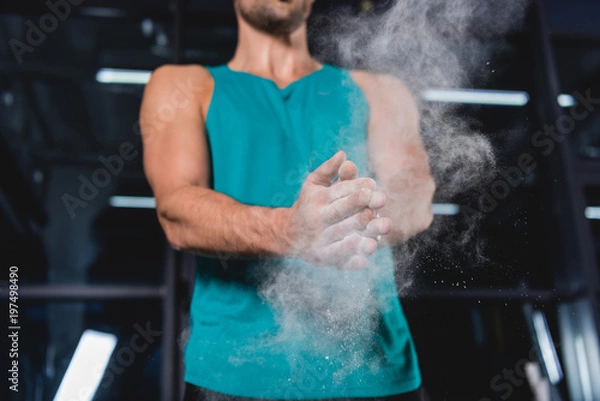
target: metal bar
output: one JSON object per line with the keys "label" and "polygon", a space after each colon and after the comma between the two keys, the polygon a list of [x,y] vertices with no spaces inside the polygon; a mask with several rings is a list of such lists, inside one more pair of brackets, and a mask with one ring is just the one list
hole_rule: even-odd
{"label": "metal bar", "polygon": [[[575,334],[581,339],[590,335],[597,337],[600,330],[600,308],[596,294],[600,283],[590,224],[585,218],[584,184],[577,173],[577,160],[571,148],[572,137],[567,136],[555,144],[556,148],[550,155],[552,176],[551,195],[556,199],[554,214],[559,225],[560,246],[564,251],[562,261],[564,269],[560,272],[562,276],[556,279],[557,286],[565,287],[581,286],[585,287],[585,296],[581,301],[590,309],[582,308],[584,315],[571,318],[566,311],[577,311],[566,305],[559,305],[558,314],[558,324],[561,334],[561,341],[566,344],[562,349],[564,354],[568,348],[576,356],[564,357],[567,372],[578,372],[572,375],[576,380],[567,381],[566,386],[571,394],[575,394],[582,389],[584,380],[594,380],[589,373],[589,368],[600,363],[596,352],[590,352],[586,355],[580,356],[575,352],[578,348]],[[541,0],[537,0],[533,3],[535,14],[534,36],[537,40],[533,47],[542,63],[536,74],[540,80],[537,89],[543,96],[541,103],[544,119],[543,124],[549,126],[557,126],[561,118],[569,118],[556,100],[561,91],[559,77],[554,50],[549,38],[549,30]],[[591,324],[585,328],[579,323],[587,320]]]}
{"label": "metal bar", "polygon": [[34,80],[20,78],[22,79],[15,80],[15,85],[18,85],[23,93],[26,100],[27,108],[31,113],[32,118],[37,124],[44,142],[44,146],[51,148],[54,148],[56,145],[54,137],[48,121],[44,118],[46,114],[46,109],[41,106],[40,101],[33,87]]}
{"label": "metal bar", "polygon": [[462,301],[484,301],[530,303],[549,303],[570,301],[585,297],[587,293],[585,289],[580,289],[573,291],[536,290],[516,288],[484,288],[486,289],[444,290],[432,290],[418,291],[413,294],[400,295],[401,301],[447,301],[451,300]]}
{"label": "metal bar", "polygon": [[174,58],[173,62],[177,64],[183,63],[184,53],[184,41],[185,37],[184,33],[184,14],[187,3],[186,0],[175,0],[174,5],[175,5],[174,16]]}
{"label": "metal bar", "polygon": [[[557,214],[561,225],[561,232],[567,252],[565,260],[569,269],[581,269],[583,276],[583,283],[587,288],[588,297],[593,313],[597,331],[600,332],[600,308],[595,295],[600,285],[600,280],[589,222],[585,219],[584,212],[586,205],[584,197],[583,187],[576,172],[577,161],[570,148],[570,143],[568,139],[556,145],[556,149],[551,156],[559,169],[557,176],[555,193],[559,200],[559,205],[563,210]],[[534,4],[537,21],[537,30],[536,35],[539,41],[539,50],[543,65],[542,71],[543,87],[546,91],[544,109],[547,113],[545,123],[554,124],[564,115],[564,111],[555,100],[561,92],[559,75],[553,48],[548,35],[549,30],[543,8],[540,0],[536,0]]]}
{"label": "metal bar", "polygon": [[[182,255],[182,264],[178,276],[178,284],[179,282],[177,301],[177,333],[189,333],[189,318],[191,298],[194,290],[196,267],[196,255],[185,251]],[[185,390],[185,384],[183,379],[183,375],[185,368],[183,358],[178,358],[178,362],[176,379],[179,385],[177,389],[180,400]],[[177,355],[182,355],[178,348],[179,354]]]}
{"label": "metal bar", "polygon": [[36,195],[29,179],[25,176],[19,167],[18,161],[7,142],[8,140],[4,135],[0,134],[0,171],[2,171],[0,178],[0,189],[3,193],[2,200],[2,205],[12,221],[16,219],[22,230],[32,236],[37,236],[32,233],[31,227],[28,223],[29,219],[41,226],[47,222],[48,217],[43,207],[41,202]]}
{"label": "metal bar", "polygon": [[[543,313],[543,310],[536,311],[532,303],[526,303],[522,306],[525,323],[528,329],[533,346],[537,349],[539,357],[538,363],[539,362],[544,372],[546,377],[550,379],[548,384],[551,395],[549,399],[556,401],[562,401],[563,399],[556,382],[552,383],[551,377],[560,377],[559,380],[562,379],[562,368],[559,362],[557,362],[551,366],[548,362],[554,362],[554,358],[545,359],[544,356],[549,354],[555,356],[556,354],[555,342],[551,337],[551,332],[541,333],[536,330],[536,318],[535,314]],[[557,375],[553,376],[551,372],[556,372]],[[551,369],[556,366],[555,370]],[[543,335],[547,333],[547,337]],[[543,341],[547,339],[550,341]]]}
{"label": "metal bar", "polygon": [[177,270],[180,259],[180,253],[176,251],[167,242],[166,247],[165,280],[166,292],[163,304],[163,316],[161,374],[161,401],[167,401],[178,400],[175,395],[175,389],[179,385],[175,383],[176,377],[175,361],[176,355],[175,350],[177,345],[176,342],[176,304]]}
{"label": "metal bar", "polygon": [[18,236],[23,238],[32,236],[32,231],[22,219],[15,209],[15,208],[8,199],[1,187],[0,188],[0,213],[2,213],[8,221],[17,235]]}
{"label": "metal bar", "polygon": [[[153,286],[111,285],[93,285],[71,284],[40,284],[36,285],[20,285],[18,292],[19,299],[48,300],[48,301],[65,300],[102,300],[125,299],[142,299],[163,298],[166,292],[165,287],[161,285]],[[5,299],[9,297],[8,285],[3,283],[2,288],[0,288],[0,296]]]}
{"label": "metal bar", "polygon": [[[177,329],[179,325],[178,313],[179,299],[181,295],[179,288],[178,272],[182,267],[183,256],[181,252],[175,250],[167,243],[165,280],[167,293],[164,302],[163,333],[162,344],[163,350],[161,372],[161,401],[171,401],[179,399],[180,382],[183,378],[179,368],[181,363],[177,349]],[[187,4],[187,0],[175,0],[170,4],[174,5],[174,58],[173,63],[178,64],[184,63],[184,40],[185,36],[184,21],[185,11]]]}
{"label": "metal bar", "polygon": [[[68,18],[84,18],[87,20],[130,20],[133,24],[144,18],[150,18],[158,22],[173,22],[166,7],[153,7],[151,2],[144,3],[140,2],[144,7],[137,5],[128,8],[126,2],[119,2],[127,6],[122,8],[112,7],[72,7]],[[192,10],[188,10],[183,16],[183,21],[190,21],[206,27],[207,26],[211,27],[224,25],[229,26],[235,26],[236,22],[235,15],[232,7],[225,7],[220,5],[215,7],[208,6],[205,1],[205,6]],[[26,17],[39,17],[49,13],[48,7],[42,2],[2,2],[0,6],[0,17],[9,14],[17,14]],[[163,5],[167,2],[154,2]],[[213,2],[215,5],[219,2]]]}
{"label": "metal bar", "polygon": [[[168,280],[167,285],[151,286],[105,285],[61,285],[55,284],[25,285],[19,286],[19,298],[30,300],[98,300],[160,298],[168,298],[168,285],[172,283]],[[513,288],[486,288],[482,289],[448,290],[426,290],[400,296],[402,300],[487,300],[521,302],[557,302],[574,300],[586,296],[586,289],[581,289],[571,292],[548,290],[536,290]],[[9,294],[6,281],[0,289],[0,297],[7,298]]]}

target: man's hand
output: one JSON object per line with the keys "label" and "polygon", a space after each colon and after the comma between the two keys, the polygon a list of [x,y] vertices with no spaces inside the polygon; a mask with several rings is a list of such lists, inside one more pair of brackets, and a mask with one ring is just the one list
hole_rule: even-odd
{"label": "man's hand", "polygon": [[[392,228],[392,220],[385,217],[379,217],[378,211],[387,204],[387,196],[382,192],[380,191],[375,193],[374,197],[369,206],[375,213],[375,218],[364,229],[359,232],[360,235],[371,238],[376,239],[380,248],[383,244],[380,241],[381,236],[390,232]],[[338,176],[336,183],[343,181],[353,180],[358,178],[358,171],[356,165],[350,161],[346,160],[342,164],[339,170]]]}
{"label": "man's hand", "polygon": [[[385,203],[385,196],[380,192],[376,192],[376,182],[369,178],[356,178],[356,167],[351,163],[345,161],[345,153],[340,151],[312,172],[305,180],[298,199],[291,208],[288,223],[288,236],[292,256],[297,256],[316,266],[334,266],[340,269],[348,270],[363,269],[368,263],[366,256],[373,254],[378,246],[376,239],[378,235],[386,235],[391,229],[391,222],[387,219],[375,219],[375,210],[381,208]],[[337,174],[339,179],[334,183],[332,182]]]}

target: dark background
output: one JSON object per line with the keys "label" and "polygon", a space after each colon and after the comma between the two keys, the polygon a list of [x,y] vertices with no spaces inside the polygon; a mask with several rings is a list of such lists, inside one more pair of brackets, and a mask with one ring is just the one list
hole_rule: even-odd
{"label": "dark background", "polygon": [[[12,39],[25,40],[29,20],[36,23],[49,10],[43,1],[2,2],[0,12],[0,260],[5,281],[11,264],[19,267],[20,347],[20,392],[9,396],[21,400],[52,400],[84,329],[93,329],[117,334],[119,348],[127,345],[139,324],[161,329],[161,336],[133,360],[111,385],[98,391],[96,400],[179,400],[181,370],[179,352],[189,287],[190,257],[174,252],[166,243],[153,209],[112,207],[109,200],[115,195],[152,196],[142,171],[141,144],[137,122],[143,85],[97,83],[97,69],[106,67],[151,71],[161,65],[176,62],[214,65],[228,61],[234,51],[237,33],[231,2],[200,0],[173,3],[165,0],[87,1],[71,9],[70,15],[19,63],[8,43]],[[530,144],[534,133],[570,110],[554,101],[559,94],[588,93],[600,99],[600,0],[548,0],[532,3],[524,27],[508,36],[492,61],[501,68],[479,88],[528,92],[530,99],[526,106],[458,105],[457,112],[485,133],[494,145],[501,168],[516,165],[519,155],[531,153],[537,164],[493,211],[481,214],[474,241],[449,250],[432,244],[422,247],[414,262],[414,288],[402,296],[421,362],[425,384],[434,400],[533,400],[533,385],[515,370],[527,359],[548,378],[548,359],[530,356],[530,351],[556,352],[561,376],[547,387],[552,400],[600,400],[599,302],[600,220],[590,215],[590,207],[600,207],[600,113],[597,106],[546,156]],[[82,176],[90,179],[102,165],[98,156],[118,155],[123,142],[132,144],[131,160],[71,216],[65,205],[65,193],[77,197]],[[435,200],[439,203],[453,201],[461,205],[461,213],[452,216],[436,215],[434,224],[452,227],[434,238],[439,243],[452,243],[474,217],[465,211],[478,208],[477,196]],[[365,2],[316,0],[315,17],[344,6],[356,13],[366,12]],[[550,343],[534,326],[534,321],[546,322]],[[385,9],[391,2],[375,1],[375,10]],[[484,258],[472,258],[476,250]],[[312,44],[318,34],[311,31]]]}

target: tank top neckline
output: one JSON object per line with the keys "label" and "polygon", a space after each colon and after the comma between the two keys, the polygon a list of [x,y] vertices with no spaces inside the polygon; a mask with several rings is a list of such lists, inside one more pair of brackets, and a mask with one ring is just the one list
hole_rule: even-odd
{"label": "tank top neckline", "polygon": [[276,82],[269,78],[264,77],[244,71],[234,70],[226,63],[222,66],[230,72],[250,77],[270,83],[274,87],[280,91],[286,91],[291,88],[295,86],[299,83],[309,79],[317,75],[325,70],[329,66],[325,63],[322,64],[321,68],[313,71],[291,82],[287,85],[283,87],[279,87]]}

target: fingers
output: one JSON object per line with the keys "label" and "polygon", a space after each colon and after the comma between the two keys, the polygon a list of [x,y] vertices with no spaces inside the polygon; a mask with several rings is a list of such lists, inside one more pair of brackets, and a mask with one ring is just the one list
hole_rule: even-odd
{"label": "fingers", "polygon": [[356,166],[352,161],[346,160],[341,165],[336,178],[332,184],[336,184],[342,181],[345,181],[355,179],[358,177],[358,170]]}
{"label": "fingers", "polygon": [[[341,165],[337,175],[337,179],[331,187],[329,197],[331,202],[340,198],[347,196],[363,187],[374,191],[377,187],[376,181],[371,178],[358,178],[358,170],[356,166],[353,162],[346,160]],[[369,207],[375,210],[382,208],[386,202],[386,195],[382,192],[376,192],[374,195]]]}
{"label": "fingers", "polygon": [[341,240],[355,233],[357,233],[364,237],[375,239],[379,236],[390,234],[392,227],[391,219],[382,217],[376,217],[373,211],[367,208],[361,212],[356,214],[333,225],[324,230],[320,243],[325,245]]}
{"label": "fingers", "polygon": [[324,247],[319,250],[319,258],[327,264],[335,266],[340,269],[353,269],[366,267],[368,261],[366,257],[374,253],[377,249],[377,242],[371,238],[366,238],[356,234],[352,234],[341,240]]}
{"label": "fingers", "polygon": [[347,160],[342,163],[342,164],[338,172],[339,178],[342,181],[352,180],[357,178],[358,174],[358,170],[356,166],[353,162]]}
{"label": "fingers", "polygon": [[369,261],[367,257],[375,252],[377,248],[377,244],[375,240],[371,239],[362,238],[359,243],[357,251],[350,257],[343,259],[335,265],[336,269],[347,271],[360,270],[365,268],[369,265]]}
{"label": "fingers", "polygon": [[322,242],[324,244],[332,243],[340,240],[354,233],[365,231],[375,217],[375,213],[371,209],[367,208],[360,212],[328,227],[323,231]]}
{"label": "fingers", "polygon": [[359,212],[367,207],[371,201],[373,195],[373,191],[367,188],[362,188],[357,191],[344,198],[335,201],[323,208],[322,213],[322,217],[325,223],[326,224],[331,225],[340,221]]}
{"label": "fingers", "polygon": [[336,266],[339,270],[348,270],[350,271],[361,270],[367,267],[369,263],[368,259],[364,256],[360,255],[354,255],[348,262],[347,264],[344,264]]}
{"label": "fingers", "polygon": [[356,179],[341,181],[332,186],[327,190],[329,194],[329,201],[332,202],[344,197],[351,195],[353,193],[358,191],[362,188],[370,189],[373,192],[376,188],[376,183],[373,179],[369,178],[360,178]]}
{"label": "fingers", "polygon": [[346,154],[342,151],[338,151],[335,155],[326,161],[311,173],[308,175],[307,180],[314,184],[324,186],[329,186],[334,178],[337,174],[342,164],[346,159]]}
{"label": "fingers", "polygon": [[386,203],[387,199],[386,194],[380,191],[378,191],[373,193],[373,196],[370,203],[369,204],[369,208],[376,210],[381,209]]}
{"label": "fingers", "polygon": [[323,163],[308,176],[306,181],[309,185],[303,187],[297,210],[306,226],[304,231],[312,234],[301,248],[305,253],[307,261],[319,266],[333,266],[342,270],[355,270],[368,267],[368,256],[376,251],[379,245],[376,239],[391,232],[391,220],[387,218],[377,218],[377,212],[387,203],[385,194],[377,190],[377,184],[372,178],[358,178],[358,169],[353,162],[346,160],[346,153],[340,151]]}
{"label": "fingers", "polygon": [[337,199],[323,209],[322,214],[326,224],[333,224],[360,212],[365,208],[369,208],[375,211],[382,208],[385,204],[387,199],[384,193],[372,190],[375,181],[369,179],[365,179],[364,184],[360,182],[353,182],[358,180],[349,181],[339,183],[340,189],[334,191],[332,186],[330,190],[329,199]]}
{"label": "fingers", "polygon": [[369,222],[365,229],[359,233],[363,236],[368,237],[374,239],[381,235],[386,235],[390,233],[392,228],[392,222],[390,218],[379,217],[381,218],[376,218]]}

